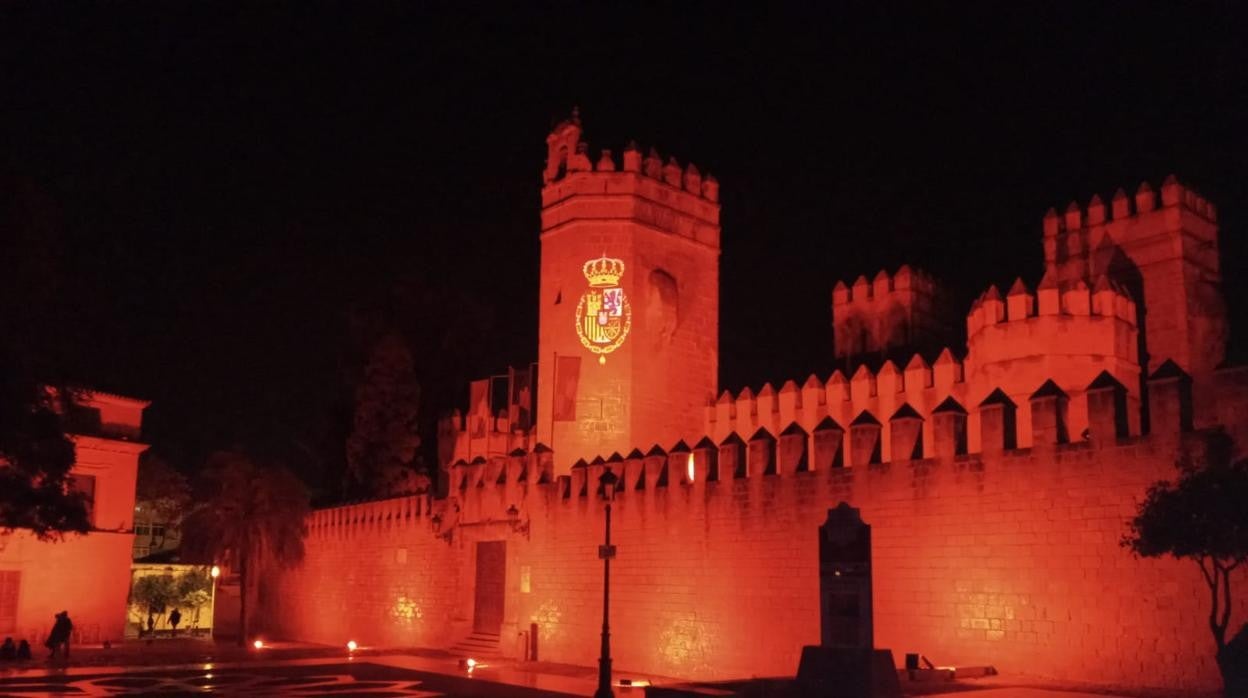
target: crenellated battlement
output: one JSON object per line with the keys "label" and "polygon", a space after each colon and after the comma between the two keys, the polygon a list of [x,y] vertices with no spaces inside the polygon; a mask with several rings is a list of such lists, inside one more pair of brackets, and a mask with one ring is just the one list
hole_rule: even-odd
{"label": "crenellated battlement", "polygon": [[850,286],[839,280],[832,291],[832,309],[835,356],[848,360],[870,355],[886,357],[901,349],[912,351],[917,348],[937,348],[952,339],[948,331],[951,315],[949,297],[940,283],[927,273],[903,264],[894,274],[882,269],[870,280],[860,275]]}
{"label": "crenellated battlement", "polygon": [[434,500],[428,495],[416,495],[362,502],[315,510],[308,515],[306,522],[309,539],[342,538],[381,531],[390,531],[402,528],[429,526],[432,519],[440,515],[446,508],[446,500]]}
{"label": "crenellated battlement", "polygon": [[440,447],[439,459],[442,465],[457,461],[470,462],[478,458],[490,458],[510,453],[518,449],[527,451],[537,446],[535,426],[522,427],[512,420],[507,410],[492,414],[487,410],[465,416],[460,410],[456,409],[438,421],[438,436]]}
{"label": "crenellated battlement", "polygon": [[[847,426],[865,412],[884,423],[905,406],[926,418],[945,400],[951,397],[964,404],[967,393],[964,363],[950,350],[945,348],[932,364],[916,353],[903,367],[887,359],[877,372],[862,363],[850,377],[838,369],[825,380],[811,374],[800,386],[794,381],[786,381],[778,391],[767,383],[756,393],[747,387],[735,395],[725,390],[717,400],[706,408],[706,433],[711,438],[720,442],[732,433],[748,436],[761,430],[778,436],[793,424],[807,433],[815,433],[830,420],[837,425]],[[891,456],[891,445],[884,444],[881,457]]]}
{"label": "crenellated battlement", "polygon": [[853,303],[864,303],[868,301],[880,299],[896,291],[908,291],[933,296],[941,290],[937,280],[921,269],[913,269],[908,265],[904,264],[891,274],[885,269],[879,270],[870,281],[862,274],[854,280],[851,285],[846,285],[844,281],[838,281],[833,290],[833,308]]}
{"label": "crenellated battlement", "polygon": [[[583,506],[584,501],[600,495],[598,479],[608,467],[618,476],[617,497],[632,500],[668,490],[706,487],[708,482],[783,480],[799,474],[827,472],[826,477],[868,478],[879,471],[876,466],[964,461],[1014,451],[1036,453],[1055,448],[1098,449],[1116,447],[1134,437],[1127,430],[1129,403],[1122,399],[1127,388],[1106,373],[1082,387],[1079,398],[1090,425],[1086,431],[1074,434],[1069,419],[1072,398],[1050,378],[1035,386],[1025,401],[1030,418],[1021,419],[1022,407],[995,388],[986,399],[969,405],[957,396],[966,394],[959,366],[950,356],[929,367],[918,356],[904,371],[888,365],[874,374],[862,369],[847,381],[839,372],[823,383],[812,375],[801,387],[789,380],[778,392],[767,384],[756,394],[748,388],[734,396],[726,392],[708,411],[708,434],[666,447],[660,444],[640,445],[625,455],[614,453],[576,462],[569,475],[552,476],[553,453],[539,444],[532,453],[518,449],[510,454],[451,464],[448,498],[454,513],[443,513],[443,528],[454,521],[512,521],[518,526],[538,508]],[[1187,427],[1177,416],[1190,394],[1182,394],[1184,383],[1168,375],[1156,378],[1155,411],[1176,417],[1159,422],[1148,440],[1173,444]],[[388,521],[384,512],[346,508],[317,513],[331,525]],[[855,399],[856,388],[876,392],[863,402]],[[386,505],[386,511],[402,520],[402,506]],[[974,445],[967,437],[972,428],[981,435]],[[897,396],[889,402],[879,398],[891,392]]]}
{"label": "crenellated battlement", "polygon": [[615,172],[634,173],[711,202],[718,202],[718,182],[712,174],[703,175],[693,162],[682,167],[675,157],[669,155],[666,163],[653,146],[643,158],[641,150],[634,140],[625,147],[621,160],[616,161],[611,149],[602,149],[597,159],[591,163],[588,144],[581,140],[582,128],[578,109],[574,109],[571,117],[557,124],[547,138],[548,155],[543,175],[544,185],[549,186],[573,173],[584,172],[611,173]]}
{"label": "crenellated battlement", "polygon": [[674,233],[717,248],[719,244],[719,182],[692,163],[683,165],[671,154],[665,160],[653,146],[645,155],[635,142],[629,142],[618,160],[610,149],[602,149],[596,158],[591,160],[589,145],[583,141],[579,114],[574,110],[572,117],[558,124],[547,137],[548,155],[543,175],[542,214],[544,234],[565,224],[587,218],[608,219],[617,218],[634,220],[666,232]]}
{"label": "crenellated battlement", "polygon": [[1099,194],[1094,194],[1085,207],[1072,200],[1060,215],[1055,208],[1050,208],[1044,216],[1043,228],[1046,239],[1067,233],[1085,230],[1155,213],[1168,209],[1181,209],[1211,224],[1216,224],[1218,220],[1216,206],[1194,190],[1181,184],[1173,174],[1165,178],[1161,186],[1159,203],[1157,193],[1147,181],[1141,183],[1136,189],[1134,195],[1128,195],[1122,187],[1116,190],[1107,207]]}
{"label": "crenellated battlement", "polygon": [[1105,275],[1098,276],[1091,290],[1083,280],[1063,284],[1057,281],[1055,273],[1044,276],[1034,293],[1019,277],[1003,295],[996,286],[991,286],[974,301],[966,319],[968,342],[990,328],[1011,323],[1024,323],[1039,317],[1060,318],[1056,321],[1067,327],[1079,326],[1085,318],[1117,319],[1132,329],[1137,327],[1137,309],[1134,301],[1126,289],[1109,280]]}

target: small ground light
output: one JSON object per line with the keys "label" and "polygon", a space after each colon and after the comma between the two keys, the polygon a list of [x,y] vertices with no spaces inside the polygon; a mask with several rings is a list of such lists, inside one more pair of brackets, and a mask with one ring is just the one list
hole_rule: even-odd
{"label": "small ground light", "polygon": [[352,652],[356,650],[358,647],[357,643],[353,640],[349,640],[346,645],[348,650]]}
{"label": "small ground light", "polygon": [[262,649],[264,646],[263,640],[257,639],[253,642],[253,647],[256,649]]}
{"label": "small ground light", "polygon": [[474,669],[477,665],[477,661],[472,658],[468,658],[465,663],[469,670]]}

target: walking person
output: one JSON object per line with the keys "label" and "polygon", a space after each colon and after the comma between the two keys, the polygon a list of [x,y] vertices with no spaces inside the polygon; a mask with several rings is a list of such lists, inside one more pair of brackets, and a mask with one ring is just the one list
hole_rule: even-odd
{"label": "walking person", "polygon": [[73,628],[72,622],[68,616],[68,612],[63,610],[55,616],[56,620],[45,644],[50,651],[49,660],[56,658],[58,648],[63,647],[63,659],[69,659],[70,639]]}
{"label": "walking person", "polygon": [[176,638],[177,628],[178,624],[180,623],[181,617],[180,611],[176,607],[169,613],[168,621],[172,629],[171,636]]}

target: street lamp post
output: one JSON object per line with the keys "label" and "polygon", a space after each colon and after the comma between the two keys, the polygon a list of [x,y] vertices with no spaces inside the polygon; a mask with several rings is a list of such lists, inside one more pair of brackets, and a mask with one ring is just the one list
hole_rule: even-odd
{"label": "street lamp post", "polygon": [[214,564],[210,567],[211,586],[210,605],[212,616],[210,620],[210,625],[209,634],[210,638],[215,637],[215,597],[220,570],[219,566]]}
{"label": "street lamp post", "polygon": [[601,639],[601,655],[599,661],[599,679],[594,698],[613,698],[613,693],[611,688],[612,676],[609,637],[609,598],[610,560],[615,556],[615,547],[611,545],[610,537],[611,519],[611,506],[618,478],[608,466],[599,479],[603,495],[606,501],[605,510],[605,544],[599,548],[599,556],[604,562],[603,617]]}

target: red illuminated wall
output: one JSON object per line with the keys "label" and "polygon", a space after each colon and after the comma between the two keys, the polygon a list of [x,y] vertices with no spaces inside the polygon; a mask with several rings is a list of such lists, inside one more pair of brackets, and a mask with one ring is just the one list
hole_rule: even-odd
{"label": "red illuminated wall", "polygon": [[432,534],[431,513],[427,497],[408,497],[317,511],[310,516],[306,560],[297,571],[265,580],[259,594],[263,617],[257,630],[340,646],[353,639],[362,646],[418,646],[433,647],[449,645],[454,621],[465,613],[460,607],[459,563],[453,547]]}
{"label": "red illuminated wall", "polygon": [[[1194,564],[1134,559],[1117,544],[1148,483],[1174,475],[1173,462],[1181,443],[1176,429],[1149,437],[852,467],[798,473],[782,450],[775,476],[753,462],[749,477],[707,482],[707,451],[695,451],[695,480],[685,478],[688,455],[657,456],[619,463],[624,489],[616,503],[613,536],[620,549],[612,574],[613,648],[617,669],[685,677],[729,677],[792,674],[802,645],[819,641],[816,530],[830,507],[847,500],[873,527],[876,644],[900,654],[918,651],[940,664],[992,664],[1004,672],[1137,686],[1214,687],[1218,682],[1207,624],[1207,591]],[[552,470],[548,454],[507,458],[455,469],[451,499],[437,504],[446,538],[436,538],[431,517],[399,499],[316,513],[306,565],[275,582],[281,633],[336,644],[353,635],[391,644],[448,645],[471,629],[476,540],[508,541],[504,651],[514,656],[516,634],[538,623],[540,659],[590,665],[596,660],[601,596],[601,503],[590,495],[601,466],[590,466],[546,485],[533,482]],[[421,610],[417,624],[393,612],[397,598],[411,598]],[[1234,627],[1245,618],[1248,576],[1240,575]],[[514,503],[529,531],[513,530],[504,510]],[[406,564],[394,560],[405,549]]]}

